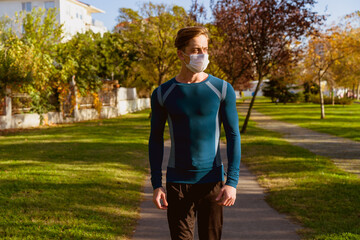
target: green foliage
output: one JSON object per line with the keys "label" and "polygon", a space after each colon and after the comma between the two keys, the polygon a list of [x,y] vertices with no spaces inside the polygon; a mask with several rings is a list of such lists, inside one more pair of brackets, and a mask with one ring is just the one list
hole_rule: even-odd
{"label": "green foliage", "polygon": [[316,83],[309,81],[305,81],[303,85],[304,91],[303,90],[304,97],[304,101],[307,102],[311,102],[311,95],[315,95],[319,94],[320,88]]}
{"label": "green foliage", "polygon": [[33,9],[31,13],[22,12],[16,15],[14,23],[21,24],[23,32],[16,32],[16,28],[7,27],[1,39],[0,60],[0,95],[5,95],[6,88],[10,88],[13,92],[19,92],[28,93],[32,100],[32,111],[39,114],[42,122],[42,114],[48,112],[51,108],[48,99],[53,91],[51,83],[51,78],[57,71],[53,63],[53,59],[55,54],[55,46],[61,39],[62,29],[56,22],[56,9],[46,11],[42,9]]}
{"label": "green foliage", "polygon": [[148,89],[151,90],[154,85],[158,85],[174,76],[179,69],[179,65],[176,48],[174,46],[174,41],[178,30],[183,27],[193,24],[183,8],[178,6],[174,6],[170,8],[163,4],[157,5],[150,3],[144,4],[139,13],[131,9],[121,8],[118,19],[119,23],[117,30],[125,42],[128,42],[132,51],[138,53],[138,61],[132,63],[132,71],[128,72],[128,78],[125,85]]}
{"label": "green foliage", "polygon": [[40,9],[33,9],[31,13],[22,12],[16,15],[15,20],[3,18],[0,22],[0,96],[6,95],[6,88],[10,88],[13,92],[27,93],[31,98],[31,111],[40,114],[42,120],[42,114],[54,109],[54,107],[50,102],[50,98],[57,97],[60,103],[69,92],[70,82],[74,75],[79,93],[83,95],[98,92],[102,84],[101,78],[110,79],[108,78],[122,79],[126,78],[131,69],[131,65],[136,59],[136,53],[118,33],[105,33],[103,37],[90,31],[83,33],[79,33],[67,42],[62,42],[62,26],[58,24],[56,19],[57,9],[44,10]]}
{"label": "green foliage", "polygon": [[[122,83],[128,76],[133,62],[137,60],[137,53],[122,37],[119,33],[106,33],[102,36],[98,33],[88,31],[84,33],[78,33],[67,42],[59,44],[57,50],[58,54],[56,60],[61,66],[62,70],[68,68],[67,72],[71,72],[71,74],[76,76],[75,80],[79,91],[81,95],[98,92],[102,84],[101,79],[115,79]],[[67,76],[67,81],[72,76]]]}
{"label": "green foliage", "polygon": [[[347,98],[343,98],[335,97],[334,100],[334,104],[347,105],[351,105],[354,101],[353,99]],[[320,103],[320,96],[318,95],[311,95],[310,97],[310,101],[313,103],[321,104]],[[324,96],[324,104],[330,105],[331,103],[332,105],[332,98],[328,96]]]}
{"label": "green foliage", "polygon": [[288,102],[296,102],[300,100],[301,96],[301,94],[295,93],[292,91],[298,88],[297,86],[288,85],[286,81],[285,82],[283,78],[273,78],[273,79],[267,82],[265,82],[266,86],[262,89],[263,93],[264,96],[269,97],[271,98],[272,102],[278,102],[286,104]]}
{"label": "green foliage", "polygon": [[176,6],[170,8],[164,5],[155,5],[150,3],[144,5],[140,13],[129,9],[121,9],[119,18],[120,26],[115,33],[106,33],[102,36],[91,31],[76,34],[68,42],[62,42],[62,26],[58,24],[56,18],[58,11],[54,9],[33,9],[31,13],[23,12],[17,14],[15,19],[1,18],[0,23],[0,95],[4,96],[8,87],[14,92],[27,93],[32,99],[31,111],[41,115],[55,108],[50,103],[50,98],[58,98],[59,104],[69,93],[71,78],[75,78],[78,91],[82,95],[97,93],[102,85],[101,79],[117,79],[123,87],[135,87],[148,93],[153,87],[174,76],[179,69],[176,49],[173,45],[177,31],[182,27],[193,24],[183,8]]}
{"label": "green foliage", "polygon": [[17,22],[22,22],[22,28],[21,39],[26,43],[32,44],[46,53],[51,55],[55,54],[54,49],[56,45],[61,42],[62,38],[62,27],[57,21],[57,9],[50,8],[52,9],[47,10],[40,8],[36,9],[34,8],[31,13],[21,12],[17,17]]}
{"label": "green foliage", "polygon": [[0,51],[2,50],[3,46],[2,46],[7,39],[11,36],[13,35],[12,29],[11,26],[11,19],[7,16],[0,16]]}
{"label": "green foliage", "polygon": [[117,79],[121,82],[128,78],[129,72],[131,72],[131,67],[132,63],[138,60],[138,51],[131,46],[128,42],[124,40],[121,34],[115,32],[115,33],[106,32],[101,39],[99,36],[96,40],[97,47],[99,48],[98,58],[100,59],[98,74],[102,79]]}
{"label": "green foliage", "polygon": [[58,60],[60,64],[72,64],[71,68],[72,74],[76,76],[75,80],[79,91],[81,95],[85,95],[89,92],[97,92],[100,88],[102,83],[98,75],[98,71],[100,64],[100,59],[98,56],[98,46],[95,39],[101,38],[100,34],[96,34],[91,31],[87,31],[86,33],[78,33],[65,43],[61,43],[58,49]]}
{"label": "green foliage", "polygon": [[0,51],[0,96],[5,96],[6,92],[6,88],[16,88],[20,90],[24,85],[28,85],[32,80],[32,74],[29,68],[32,66],[28,63],[31,61],[32,51],[33,47],[25,45],[18,39],[14,37],[8,39],[2,44],[2,48]]}

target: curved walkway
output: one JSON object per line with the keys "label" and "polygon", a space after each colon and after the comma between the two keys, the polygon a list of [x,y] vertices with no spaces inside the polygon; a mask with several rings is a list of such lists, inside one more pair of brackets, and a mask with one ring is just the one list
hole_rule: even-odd
{"label": "curved walkway", "polygon": [[[292,223],[283,215],[281,215],[269,206],[264,200],[264,189],[259,186],[254,175],[253,175],[241,164],[240,176],[237,193],[237,199],[234,206],[224,208],[224,224],[222,238],[224,240],[295,240],[300,239],[296,232],[300,227]],[[140,219],[133,236],[133,240],[169,240],[170,238],[166,217],[166,211],[162,211],[155,208],[152,202],[152,188],[148,177],[144,190],[143,197],[143,201],[140,207]],[[165,154],[164,159],[168,158],[170,143],[168,140],[165,144]],[[221,152],[225,165],[226,161],[226,149],[224,145],[221,145]],[[165,169],[166,163],[165,161],[162,168]],[[194,239],[198,239],[196,234]]]}
{"label": "curved walkway", "polygon": [[[306,149],[318,155],[331,158],[335,164],[346,171],[356,174],[360,176],[360,142],[352,141],[352,140],[324,133],[317,132],[309,129],[303,128],[293,124],[275,120],[268,116],[260,113],[253,109],[251,115],[251,120],[256,122],[258,127],[283,134],[283,138],[292,144]],[[237,106],[241,114],[245,115],[249,105],[245,103]]]}

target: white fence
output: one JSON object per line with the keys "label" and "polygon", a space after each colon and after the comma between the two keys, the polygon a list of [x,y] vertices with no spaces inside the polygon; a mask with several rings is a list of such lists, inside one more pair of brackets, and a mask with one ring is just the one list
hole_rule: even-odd
{"label": "white fence", "polygon": [[[89,120],[103,118],[112,118],[129,113],[145,109],[150,107],[150,98],[138,98],[137,95],[136,88],[123,88],[121,87],[116,89],[116,102],[114,106],[104,106],[101,108],[100,117],[97,110],[93,108],[87,109],[79,109],[78,104],[76,103],[73,116],[71,117],[64,117],[64,114],[60,112],[50,112],[43,115],[43,124],[49,125],[65,123],[69,123]],[[5,106],[4,115],[0,115],[0,129],[23,128],[35,127],[40,126],[40,115],[31,113],[23,114],[12,114],[12,100],[10,96],[10,92],[7,93],[8,97],[5,97]]]}

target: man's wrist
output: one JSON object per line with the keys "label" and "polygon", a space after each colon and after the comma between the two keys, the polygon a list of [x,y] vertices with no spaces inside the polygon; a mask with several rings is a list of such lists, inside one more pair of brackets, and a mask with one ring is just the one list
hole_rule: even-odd
{"label": "man's wrist", "polygon": [[159,185],[161,186],[154,186],[153,188],[154,192],[155,190],[160,188],[164,189],[163,186]]}
{"label": "man's wrist", "polygon": [[230,186],[236,189],[237,188],[237,184],[236,183],[226,182],[225,184],[226,186]]}

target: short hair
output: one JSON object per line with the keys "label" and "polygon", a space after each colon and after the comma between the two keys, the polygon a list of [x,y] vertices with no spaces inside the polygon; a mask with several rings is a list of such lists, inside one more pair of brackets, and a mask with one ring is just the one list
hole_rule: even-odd
{"label": "short hair", "polygon": [[193,26],[191,27],[186,27],[179,30],[176,37],[175,42],[175,47],[179,50],[184,50],[184,49],[188,44],[190,40],[198,36],[203,35],[205,35],[209,40],[209,35],[208,31],[205,27],[199,26]]}

